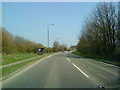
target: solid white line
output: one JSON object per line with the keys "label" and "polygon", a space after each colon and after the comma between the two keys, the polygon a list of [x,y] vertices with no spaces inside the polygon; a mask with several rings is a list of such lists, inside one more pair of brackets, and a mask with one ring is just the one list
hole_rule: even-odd
{"label": "solid white line", "polygon": [[[96,62],[101,63],[106,65],[115,67],[120,68],[118,66],[106,63],[105,62],[97,61],[94,60],[94,62]],[[94,59],[89,59],[92,60]]]}
{"label": "solid white line", "polygon": [[119,67],[114,65],[113,65],[102,62],[98,62],[101,63],[111,66],[115,67]]}
{"label": "solid white line", "polygon": [[68,62],[69,61],[71,60],[67,58]]}
{"label": "solid white line", "polygon": [[86,74],[79,68],[73,63],[72,63],[78,70],[88,78],[89,76]]}

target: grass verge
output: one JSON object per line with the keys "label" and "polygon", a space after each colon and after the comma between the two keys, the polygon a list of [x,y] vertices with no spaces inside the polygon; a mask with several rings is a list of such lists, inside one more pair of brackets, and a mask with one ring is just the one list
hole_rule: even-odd
{"label": "grass verge", "polygon": [[26,53],[28,54],[15,54],[3,55],[2,58],[2,65],[10,64],[11,63],[23,60],[37,56],[39,55],[35,54],[30,54]]}
{"label": "grass verge", "polygon": [[115,66],[120,66],[120,62],[108,59],[105,59],[98,56],[93,56],[81,54],[80,52],[76,51],[71,53],[82,56],[88,58],[95,60],[100,61],[107,63],[117,65]]}
{"label": "grass verge", "polygon": [[2,77],[4,77],[18,70],[28,66],[36,62],[40,59],[46,56],[53,54],[54,53],[49,53],[51,54],[45,54],[40,57],[37,58],[32,60],[23,62],[10,66],[2,68]]}
{"label": "grass verge", "polygon": [[37,56],[39,55],[35,54],[30,54],[27,53],[23,54],[15,54],[3,55],[2,58],[2,65],[10,64],[11,63],[23,60]]}

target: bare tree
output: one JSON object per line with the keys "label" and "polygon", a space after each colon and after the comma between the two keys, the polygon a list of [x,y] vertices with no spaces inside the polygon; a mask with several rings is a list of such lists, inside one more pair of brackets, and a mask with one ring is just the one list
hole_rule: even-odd
{"label": "bare tree", "polygon": [[116,48],[117,48],[119,37],[119,27],[120,29],[119,24],[120,24],[118,20],[119,16],[120,18],[119,13],[120,12],[119,7],[120,5],[117,6],[118,3],[104,2],[106,3],[100,3],[92,13],[89,18],[85,21],[84,27],[82,28],[84,32],[83,32],[78,44],[77,47],[78,50],[88,54],[106,57],[113,58],[115,53]]}
{"label": "bare tree", "polygon": [[56,40],[53,44],[53,48],[52,48],[54,52],[60,51],[59,50],[60,45],[59,44]]}

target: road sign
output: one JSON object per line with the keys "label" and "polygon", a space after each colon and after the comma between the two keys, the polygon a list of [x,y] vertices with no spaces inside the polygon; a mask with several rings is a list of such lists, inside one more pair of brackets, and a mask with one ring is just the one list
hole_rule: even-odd
{"label": "road sign", "polygon": [[42,53],[44,49],[45,48],[37,48],[36,53],[38,54],[42,54]]}

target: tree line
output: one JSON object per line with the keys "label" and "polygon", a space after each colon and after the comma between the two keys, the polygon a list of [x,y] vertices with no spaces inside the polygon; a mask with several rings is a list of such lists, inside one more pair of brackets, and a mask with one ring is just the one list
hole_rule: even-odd
{"label": "tree line", "polygon": [[82,27],[82,31],[80,35],[78,44],[77,45],[77,51],[82,52],[80,53],[93,56],[97,56],[110,59],[119,60],[120,58],[120,2],[113,2],[115,3],[109,2],[105,2],[103,3],[99,3],[95,9],[92,12],[89,17],[85,20],[83,25]]}
{"label": "tree line", "polygon": [[67,45],[64,44],[60,45],[58,41],[54,41],[52,49],[53,52],[56,52],[65,50],[66,52],[67,48]]}
{"label": "tree line", "polygon": [[[0,53],[1,51],[3,55],[8,54],[24,53],[35,53],[38,47],[39,48],[44,48],[43,53],[47,53],[48,52],[48,48],[42,45],[43,44],[38,44],[32,41],[31,41],[19,36],[15,36],[8,32],[5,28],[1,28],[0,31],[0,35],[2,35],[2,37],[0,41]],[[54,41],[53,46],[54,47],[49,48],[49,52],[56,52],[64,50],[67,50],[67,46],[65,44],[61,45],[56,41]]]}
{"label": "tree line", "polygon": [[0,48],[2,48],[0,50],[2,50],[2,54],[7,54],[22,53],[33,53],[36,48],[45,47],[41,44],[38,44],[32,41],[25,39],[22,37],[18,36],[14,36],[10,33],[4,28],[0,29],[0,30],[2,37],[2,43],[1,41],[2,45]]}

